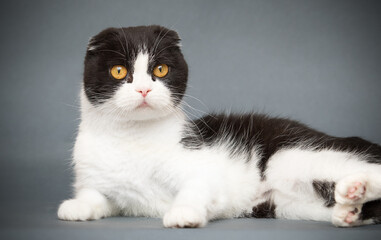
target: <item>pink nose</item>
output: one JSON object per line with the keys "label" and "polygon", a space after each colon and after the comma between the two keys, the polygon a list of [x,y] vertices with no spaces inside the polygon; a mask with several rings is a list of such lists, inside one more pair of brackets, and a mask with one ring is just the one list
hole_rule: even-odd
{"label": "pink nose", "polygon": [[141,93],[143,97],[146,97],[147,95],[151,90],[152,89],[146,89],[144,90],[135,90],[140,93]]}

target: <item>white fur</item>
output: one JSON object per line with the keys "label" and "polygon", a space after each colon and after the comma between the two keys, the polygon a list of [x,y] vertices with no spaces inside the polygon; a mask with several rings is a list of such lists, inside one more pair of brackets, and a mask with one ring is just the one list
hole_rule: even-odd
{"label": "white fur", "polygon": [[[362,224],[358,217],[361,212],[361,205],[346,205],[338,204],[334,207],[332,215],[332,223],[337,226],[344,227],[361,225]],[[354,213],[355,209],[357,209],[358,213]]]}
{"label": "white fur", "polygon": [[60,219],[85,221],[86,220],[94,220],[112,215],[113,211],[113,207],[109,203],[105,197],[97,191],[93,189],[89,189],[83,188],[78,193],[75,199],[65,200],[61,205],[58,212],[58,216]]}
{"label": "white fur", "polygon": [[[357,154],[327,150],[316,151],[298,148],[282,150],[273,155],[269,161],[268,167],[266,173],[267,184],[271,187],[273,200],[277,207],[276,212],[277,217],[289,219],[305,219],[327,221],[334,219],[334,224],[341,226],[350,226],[341,219],[342,225],[338,224],[338,219],[343,217],[343,209],[351,209],[358,205],[358,202],[341,202],[338,200],[338,204],[347,204],[348,207],[338,206],[334,212],[332,208],[323,207],[323,203],[315,193],[311,183],[315,180],[320,180],[337,182],[337,186],[335,199],[339,199],[337,191],[344,191],[342,185],[348,186],[348,179],[359,181],[363,181],[364,177],[364,171],[367,175],[368,182],[372,182],[372,190],[361,203],[379,198],[381,195],[381,185],[376,185],[381,183],[381,166],[376,164],[368,164],[363,160],[363,156]],[[355,222],[355,226],[361,223]],[[334,216],[338,214],[341,216]]]}
{"label": "white fur", "polygon": [[[204,147],[200,150],[192,150],[184,148],[180,141],[187,122],[183,112],[173,105],[169,91],[161,81],[153,81],[147,71],[149,56],[143,52],[138,54],[134,67],[133,82],[123,84],[111,98],[99,106],[93,106],[82,92],[81,99],[82,115],[73,158],[75,174],[75,195],[73,199],[63,202],[58,211],[58,218],[65,220],[90,220],[114,215],[120,213],[131,216],[163,217],[165,227],[203,227],[210,219],[239,217],[243,214],[251,212],[253,206],[271,197],[277,206],[277,216],[294,219],[331,220],[332,209],[326,208],[313,191],[311,183],[315,179],[321,179],[337,181],[351,174],[357,173],[360,169],[378,176],[381,170],[379,166],[375,166],[359,161],[361,156],[353,154],[327,150],[317,151],[302,149],[286,149],[275,154],[269,161],[265,182],[261,182],[257,164],[259,160],[258,152],[254,148],[252,158],[247,164],[244,156],[236,155],[232,158],[227,146],[222,143],[215,147]],[[151,90],[145,98],[138,91],[143,89]],[[140,107],[145,100],[149,107]]]}

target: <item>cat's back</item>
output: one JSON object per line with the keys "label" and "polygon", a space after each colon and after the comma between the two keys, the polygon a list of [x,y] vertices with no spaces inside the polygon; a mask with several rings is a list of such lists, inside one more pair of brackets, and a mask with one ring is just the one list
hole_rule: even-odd
{"label": "cat's back", "polygon": [[320,133],[298,122],[284,118],[280,118],[270,117],[264,114],[248,113],[246,114],[210,114],[195,120],[190,126],[184,135],[182,141],[185,147],[194,148],[198,148],[203,145],[212,146],[216,144],[223,143],[228,144],[234,151],[241,152],[249,152],[260,145],[262,147],[282,142],[286,138],[301,136],[306,134],[313,135],[319,135]]}

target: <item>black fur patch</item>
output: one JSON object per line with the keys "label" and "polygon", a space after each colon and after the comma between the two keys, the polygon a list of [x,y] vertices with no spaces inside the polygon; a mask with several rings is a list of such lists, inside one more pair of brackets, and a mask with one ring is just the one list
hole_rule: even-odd
{"label": "black fur patch", "polygon": [[[174,100],[176,104],[180,102],[186,89],[188,73],[188,68],[180,49],[178,45],[180,39],[178,35],[175,31],[159,26],[154,25],[152,26],[144,26],[124,28],[109,28],[104,30],[92,38],[89,42],[85,59],[84,82],[85,91],[86,95],[92,104],[99,104],[111,97],[121,84],[126,83],[131,83],[133,80],[132,75],[134,71],[133,66],[138,53],[143,50],[149,54],[150,58],[148,70],[148,74],[152,75],[153,68],[158,64],[167,64],[169,67],[169,73],[164,77],[160,79],[171,91]],[[110,68],[115,65],[122,65],[126,67],[128,71],[126,78],[122,80],[117,80],[112,77],[110,73]],[[156,80],[154,76],[151,77]]]}
{"label": "black fur patch", "polygon": [[274,203],[270,201],[266,201],[266,202],[260,204],[254,207],[253,207],[251,215],[251,217],[258,218],[276,218],[276,216],[275,211],[276,207]]}
{"label": "black fur patch", "polygon": [[362,220],[372,219],[374,222],[374,223],[378,224],[381,223],[381,199],[380,199],[364,203],[362,210],[359,217]]}
{"label": "black fur patch", "polygon": [[314,189],[318,196],[324,200],[325,201],[324,205],[327,207],[333,207],[335,204],[336,203],[334,195],[335,191],[335,182],[321,181],[314,180],[312,184]]}
{"label": "black fur patch", "polygon": [[331,149],[341,151],[355,152],[368,155],[366,160],[371,163],[381,164],[381,146],[372,143],[357,137],[342,138],[330,136],[310,128],[296,121],[282,118],[270,118],[264,115],[256,114],[231,115],[217,114],[210,114],[194,121],[184,133],[181,143],[187,148],[194,149],[199,149],[205,146],[210,146],[217,145],[222,143],[228,146],[232,155],[239,153],[246,154],[248,161],[252,158],[253,149],[257,148],[261,157],[258,166],[261,171],[262,178],[265,179],[265,172],[269,158],[279,150],[283,148],[298,147],[318,150],[325,149]]}

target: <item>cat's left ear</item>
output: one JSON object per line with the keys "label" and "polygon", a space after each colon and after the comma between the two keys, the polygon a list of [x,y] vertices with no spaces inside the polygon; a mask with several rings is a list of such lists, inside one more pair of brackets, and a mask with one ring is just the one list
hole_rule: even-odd
{"label": "cat's left ear", "polygon": [[180,47],[181,47],[181,39],[178,33],[174,30],[170,30],[171,34],[171,36],[174,42],[176,42],[177,46]]}
{"label": "cat's left ear", "polygon": [[158,36],[156,37],[162,38],[161,42],[169,42],[174,43],[179,47],[181,47],[181,38],[180,38],[178,33],[174,30],[166,28],[161,26],[157,26],[157,29],[153,32]]}

